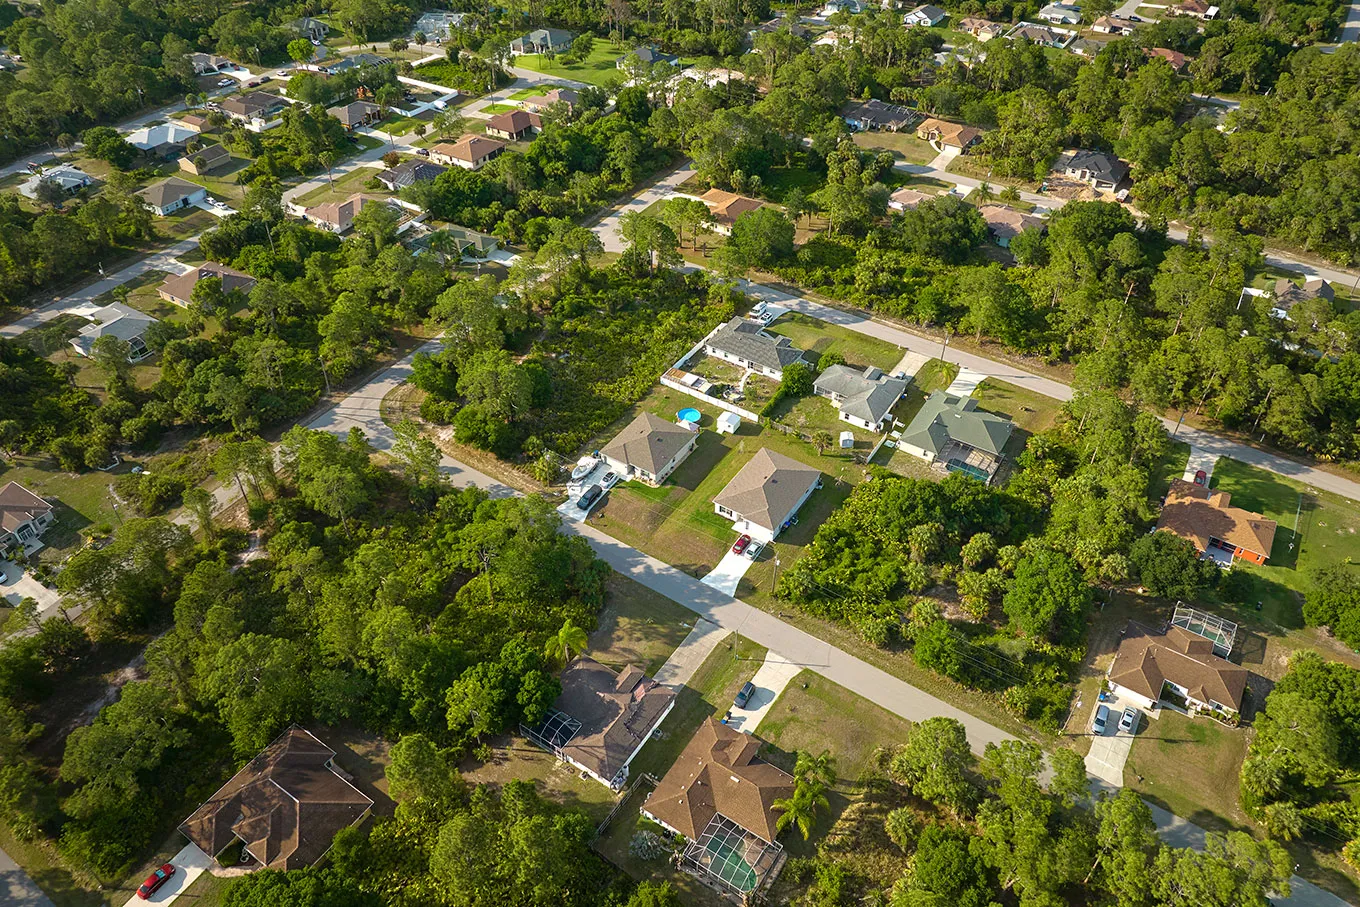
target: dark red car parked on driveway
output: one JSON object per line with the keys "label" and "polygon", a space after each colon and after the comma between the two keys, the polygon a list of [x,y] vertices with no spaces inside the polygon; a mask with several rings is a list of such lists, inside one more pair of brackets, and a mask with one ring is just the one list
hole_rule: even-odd
{"label": "dark red car parked on driveway", "polygon": [[172,864],[166,863],[149,876],[137,890],[137,896],[146,901],[167,882],[175,874],[176,869]]}
{"label": "dark red car parked on driveway", "polygon": [[745,551],[751,541],[750,535],[742,534],[731,549],[734,554],[740,554]]}

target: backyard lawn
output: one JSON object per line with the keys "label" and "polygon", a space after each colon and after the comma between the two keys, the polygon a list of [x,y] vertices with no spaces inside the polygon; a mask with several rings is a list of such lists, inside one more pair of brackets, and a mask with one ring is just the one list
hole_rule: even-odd
{"label": "backyard lawn", "polygon": [[790,313],[782,316],[766,329],[771,333],[789,338],[793,346],[808,352],[815,357],[827,352],[835,352],[843,356],[847,364],[859,367],[876,366],[885,371],[891,371],[901,359],[904,351],[894,344],[798,313]]}
{"label": "backyard lawn", "polygon": [[617,59],[626,52],[627,48],[597,39],[591,53],[580,63],[564,63],[560,55],[550,60],[541,55],[532,54],[515,57],[514,63],[516,67],[566,79],[601,86],[620,81],[624,78],[617,68]]}
{"label": "backyard lawn", "polygon": [[890,151],[895,159],[917,164],[928,164],[934,160],[938,153],[927,141],[919,138],[912,132],[855,132],[852,139],[858,147],[872,151]]}

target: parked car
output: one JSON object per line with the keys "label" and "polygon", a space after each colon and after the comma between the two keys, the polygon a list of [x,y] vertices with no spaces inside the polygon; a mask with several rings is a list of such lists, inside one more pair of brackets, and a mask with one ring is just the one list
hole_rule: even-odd
{"label": "parked car", "polygon": [[603,489],[597,484],[592,486],[583,493],[578,501],[577,506],[580,510],[586,511],[603,493]]}
{"label": "parked car", "polygon": [[278,78],[283,79],[290,79],[292,75],[292,71],[288,70],[279,70],[276,74]]}
{"label": "parked car", "polygon": [[759,543],[752,543],[747,549],[745,553],[748,558],[755,560],[759,555],[763,549],[763,545]]}
{"label": "parked car", "polygon": [[171,863],[166,863],[150,875],[147,878],[137,890],[137,895],[140,899],[147,900],[167,882],[176,873],[176,869]]}
{"label": "parked car", "polygon": [[1131,707],[1127,707],[1123,712],[1118,727],[1120,731],[1132,733],[1136,730],[1139,722],[1139,712]]}
{"label": "parked car", "polygon": [[1205,486],[1207,483],[1207,474],[1205,470],[1199,469],[1195,474],[1194,479],[1194,483],[1201,486]]}
{"label": "parked car", "polygon": [[217,87],[227,87],[233,85],[235,82],[235,80],[228,78],[224,79],[220,79],[217,83]]}
{"label": "parked car", "polygon": [[441,111],[447,109],[447,103],[443,100],[436,100],[432,102],[431,106],[436,109]]}
{"label": "parked car", "polygon": [[745,551],[752,541],[750,536],[746,534],[742,534],[734,544],[731,550],[735,554],[740,554]]}
{"label": "parked car", "polygon": [[430,154],[429,148],[418,148],[413,149],[416,155],[428,157]]}
{"label": "parked car", "polygon": [[608,471],[604,476],[601,482],[601,485],[608,487],[618,478],[616,473],[612,471]]}
{"label": "parked car", "polygon": [[1102,704],[1098,706],[1093,722],[1093,732],[1098,735],[1103,734],[1106,729],[1109,716],[1109,706]]}
{"label": "parked car", "polygon": [[748,681],[742,687],[734,699],[734,706],[737,708],[745,708],[755,690],[753,683]]}

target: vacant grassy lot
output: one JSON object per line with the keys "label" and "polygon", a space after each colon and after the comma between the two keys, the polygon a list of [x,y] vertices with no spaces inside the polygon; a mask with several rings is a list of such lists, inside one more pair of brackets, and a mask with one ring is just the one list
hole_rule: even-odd
{"label": "vacant grassy lot", "polygon": [[901,359],[904,350],[894,344],[797,313],[790,313],[782,316],[766,330],[773,334],[788,337],[793,345],[815,356],[830,352],[839,353],[849,365],[861,367],[876,366],[885,371],[891,370]]}
{"label": "vacant grassy lot", "polygon": [[694,613],[671,600],[620,574],[612,572],[607,582],[607,603],[599,618],[597,629],[590,636],[588,654],[598,661],[617,669],[627,664],[637,664],[649,675],[654,675],[688,634],[695,621]]}
{"label": "vacant grassy lot", "polygon": [[557,77],[602,86],[622,81],[623,77],[617,68],[617,61],[628,49],[597,39],[591,53],[580,63],[565,64],[560,55],[551,60],[539,55],[529,55],[517,56],[514,60],[514,66]]}
{"label": "vacant grassy lot", "polygon": [[912,132],[858,132],[853,135],[853,142],[861,148],[872,151],[890,151],[896,160],[918,164],[929,164],[938,154],[927,141],[919,138]]}
{"label": "vacant grassy lot", "polygon": [[306,206],[313,206],[329,202],[342,201],[360,191],[368,191],[365,184],[380,172],[377,167],[361,166],[347,173],[335,175],[331,181],[297,198],[296,203]]}

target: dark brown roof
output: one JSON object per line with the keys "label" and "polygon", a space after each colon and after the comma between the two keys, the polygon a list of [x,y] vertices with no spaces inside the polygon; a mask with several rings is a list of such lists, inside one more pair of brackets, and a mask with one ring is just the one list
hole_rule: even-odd
{"label": "dark brown roof", "polygon": [[644,808],[647,813],[689,838],[696,839],[717,812],[771,843],[776,836],[777,812],[773,806],[774,800],[791,797],[795,779],[775,766],[755,759],[761,741],[710,718],[702,725],[647,801]]}
{"label": "dark brown roof", "polygon": [[542,122],[540,115],[520,110],[516,110],[495,115],[487,120],[486,129],[512,135],[516,135],[530,128],[541,128]]}
{"label": "dark brown roof", "polygon": [[560,679],[562,691],[553,708],[580,722],[581,728],[562,749],[563,754],[608,781],[612,780],[641,745],[653,728],[673,704],[676,693],[658,683],[632,664],[618,673],[586,656],[579,656],[565,668]]}
{"label": "dark brown roof", "polygon": [[1169,531],[1192,542],[1200,552],[1205,551],[1211,540],[1215,539],[1241,549],[1269,557],[1278,523],[1258,514],[1230,505],[1231,494],[1221,491],[1216,491],[1176,478],[1171,484],[1157,529]]}
{"label": "dark brown roof", "polygon": [[252,855],[268,868],[287,870],[312,866],[328,851],[335,833],[361,819],[374,802],[327,765],[335,752],[307,731],[293,726],[278,737],[180,826],[180,831],[207,854],[215,856],[236,838],[240,838]]}
{"label": "dark brown roof", "polygon": [[1159,698],[1166,680],[1188,690],[1193,698],[1204,703],[1215,702],[1240,712],[1248,672],[1243,668],[1213,654],[1213,642],[1174,625],[1162,635],[1134,621],[1130,622],[1109,672],[1109,679],[1114,683],[1155,700]]}
{"label": "dark brown roof", "polygon": [[163,282],[159,288],[161,292],[184,304],[190,301],[193,289],[199,281],[208,278],[219,278],[222,282],[222,289],[224,293],[237,289],[246,294],[253,288],[256,282],[254,278],[247,274],[216,262],[208,261],[183,274],[169,278]]}
{"label": "dark brown roof", "polygon": [[16,530],[20,526],[37,518],[53,509],[51,504],[15,481],[10,481],[0,489],[0,530],[9,532]]}

